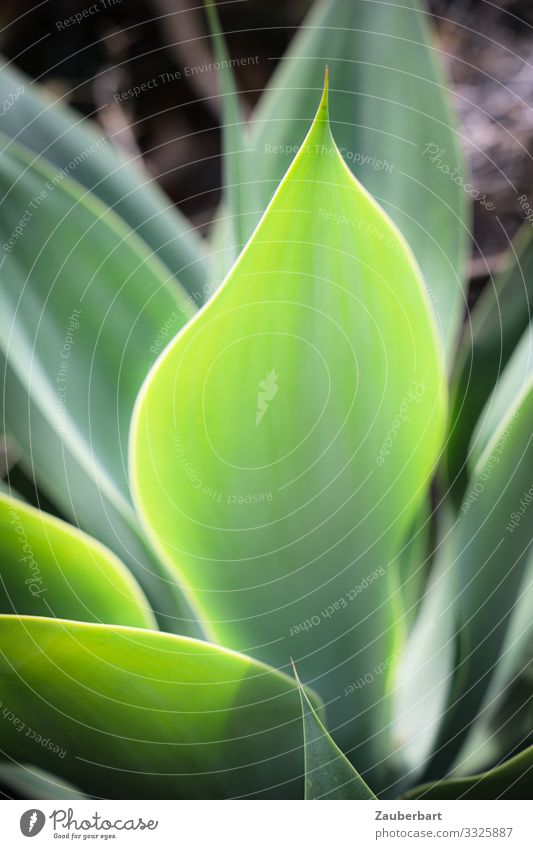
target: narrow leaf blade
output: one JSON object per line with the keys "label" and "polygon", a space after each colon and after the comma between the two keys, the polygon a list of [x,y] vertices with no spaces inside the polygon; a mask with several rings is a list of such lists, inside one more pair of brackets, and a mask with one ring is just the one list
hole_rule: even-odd
{"label": "narrow leaf blade", "polygon": [[467,485],[470,441],[483,409],[521,338],[531,320],[531,305],[533,301],[533,235],[529,222],[519,232],[509,251],[506,271],[499,274],[485,288],[471,315],[470,322],[465,326],[452,377],[450,421],[446,455],[448,480],[453,493],[458,502]]}
{"label": "narrow leaf blade", "polygon": [[25,148],[12,142],[0,158],[0,230],[3,250],[0,271],[0,357],[3,367],[2,416],[18,447],[29,474],[67,517],[110,547],[134,571],[158,613],[175,629],[172,617],[190,619],[175,577],[148,551],[131,504],[125,458],[130,419],[137,392],[158,352],[195,311],[188,296],[143,241],[98,199],[87,194],[74,180],[35,157]]}
{"label": "narrow leaf blade", "polygon": [[48,799],[52,800],[63,799],[81,800],[87,798],[72,786],[45,771],[37,769],[29,764],[18,764],[1,762],[0,767],[0,782],[15,795],[11,798],[18,798],[31,800],[36,799]]}
{"label": "narrow leaf blade", "polygon": [[376,797],[334,742],[320,720],[306,694],[293,664],[294,673],[299,687],[303,717],[305,760],[305,800],[328,799],[376,799]]}
{"label": "narrow leaf blade", "polygon": [[[531,469],[533,465],[533,440],[531,430],[533,418],[533,385],[531,335],[528,329],[514,356],[508,364],[494,395],[488,403],[503,415],[496,417],[481,440],[484,448],[472,472],[449,544],[450,562],[453,567],[458,603],[456,607],[458,656],[456,672],[448,698],[448,705],[428,774],[429,778],[443,774],[460,758],[461,749],[473,727],[474,720],[482,709],[497,665],[501,660],[528,564],[532,540],[530,523],[526,514],[531,497]],[[481,419],[488,422],[491,416],[487,412]]]}
{"label": "narrow leaf blade", "polygon": [[[301,714],[297,689],[292,679],[240,655],[203,642],[147,630],[27,617],[0,616],[0,698],[7,707],[10,721],[0,722],[0,747],[10,760],[32,763],[75,785],[84,794],[106,798],[153,799],[191,799],[274,796],[299,799],[303,795]],[[51,746],[39,745],[36,735],[47,739]]]}

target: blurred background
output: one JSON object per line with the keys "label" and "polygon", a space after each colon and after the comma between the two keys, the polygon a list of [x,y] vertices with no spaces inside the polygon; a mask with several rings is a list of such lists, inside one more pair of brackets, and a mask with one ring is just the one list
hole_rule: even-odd
{"label": "blurred background", "polygon": [[[142,155],[147,170],[199,228],[206,228],[219,200],[220,170],[218,81],[216,71],[190,72],[213,60],[202,3],[188,0],[99,0],[98,12],[73,25],[60,23],[90,7],[89,0],[56,0],[37,4],[31,0],[3,0],[0,13],[2,52],[19,67],[82,112],[96,119],[107,133],[132,156]],[[525,215],[517,202],[517,193],[533,194],[533,19],[532,0],[500,0],[491,4],[480,0],[432,0],[429,4],[436,43],[453,89],[455,106],[468,144],[466,152],[474,184],[498,210],[497,217],[479,203],[474,204],[474,245],[470,268],[473,298],[491,273],[499,269],[505,248]],[[269,0],[228,0],[218,3],[232,58],[259,57],[235,69],[245,105],[251,109],[310,5],[312,0],[293,0],[289,3]],[[127,90],[166,74],[165,82],[144,90],[137,96],[127,96]]]}

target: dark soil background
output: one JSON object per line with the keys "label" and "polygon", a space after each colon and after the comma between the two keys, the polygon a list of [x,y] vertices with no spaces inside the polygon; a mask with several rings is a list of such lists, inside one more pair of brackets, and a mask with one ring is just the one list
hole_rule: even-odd
{"label": "dark soil background", "polygon": [[[142,154],[147,168],[177,205],[200,226],[206,225],[219,199],[220,173],[218,104],[215,74],[199,74],[146,91],[140,96],[116,104],[113,95],[166,72],[172,73],[210,61],[211,52],[201,0],[105,0],[107,9],[61,31],[57,22],[91,6],[89,0],[59,0],[37,3],[27,0],[3,0],[0,13],[0,48],[9,59],[86,114],[92,116],[133,155]],[[524,216],[516,199],[520,193],[533,194],[533,0],[431,0],[430,6],[437,45],[455,93],[455,106],[468,144],[466,150],[474,186],[496,206],[497,216],[475,203],[474,246],[471,267],[474,296],[488,276],[487,269],[498,270],[508,238],[514,234]],[[238,81],[246,103],[252,107],[312,0],[227,0],[218,4],[232,57],[260,56],[259,62],[238,68]]]}

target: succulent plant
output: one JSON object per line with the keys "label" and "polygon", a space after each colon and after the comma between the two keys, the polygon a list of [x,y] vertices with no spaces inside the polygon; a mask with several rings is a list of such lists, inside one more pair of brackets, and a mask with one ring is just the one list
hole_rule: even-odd
{"label": "succulent plant", "polygon": [[[529,303],[532,247],[529,226],[520,234],[510,269],[486,289],[463,325],[469,216],[456,129],[418,1],[397,6],[318,0],[248,121],[244,121],[215,6],[206,5],[221,72],[226,178],[223,202],[206,243],[135,165],[123,161],[107,140],[9,69],[0,71],[0,97],[11,104],[3,116],[0,161],[2,421],[38,497],[18,495],[10,475],[0,491],[0,712],[0,781],[25,798],[194,798],[521,798],[533,763],[527,706],[531,698],[531,536],[533,395]],[[332,91],[321,80],[327,55]],[[434,144],[443,162],[425,154]]]}

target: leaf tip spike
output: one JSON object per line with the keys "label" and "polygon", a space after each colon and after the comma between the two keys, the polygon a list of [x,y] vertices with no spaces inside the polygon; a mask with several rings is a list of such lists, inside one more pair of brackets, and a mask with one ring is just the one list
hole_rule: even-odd
{"label": "leaf tip spike", "polygon": [[291,655],[290,657],[290,661],[292,666],[294,677],[296,681],[299,688],[301,688],[301,683],[299,677],[294,660],[293,659]]}

